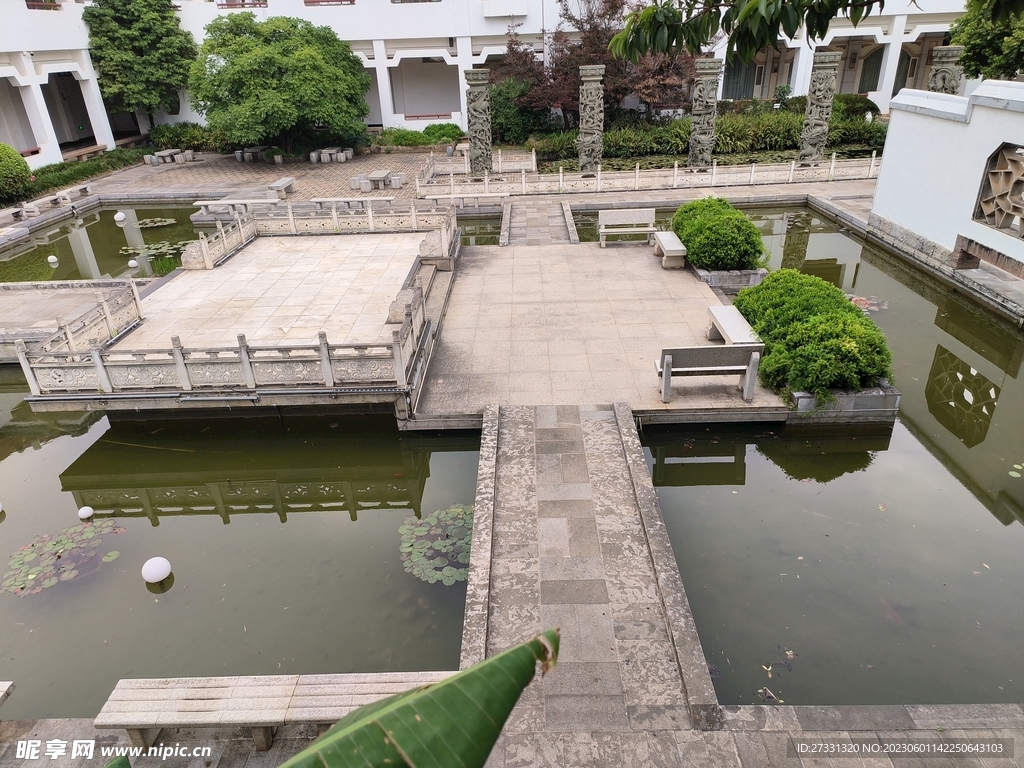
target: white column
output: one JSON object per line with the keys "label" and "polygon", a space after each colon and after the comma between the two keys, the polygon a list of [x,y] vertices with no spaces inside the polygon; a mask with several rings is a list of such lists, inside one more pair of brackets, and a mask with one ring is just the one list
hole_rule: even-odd
{"label": "white column", "polygon": [[390,76],[387,64],[386,46],[384,40],[373,40],[374,57],[373,64],[376,72],[382,124],[385,127],[394,127],[399,125],[395,115]]}
{"label": "white column", "polygon": [[882,113],[889,113],[889,103],[895,83],[900,56],[905,36],[906,16],[896,16],[893,20],[889,34],[885,38],[886,45],[883,54],[878,90],[872,96],[873,100],[877,103]]}
{"label": "white column", "polygon": [[714,58],[723,60],[721,74],[718,79],[718,85],[716,99],[721,100],[723,92],[725,78],[724,74],[727,64],[725,61],[726,50],[724,46],[713,51]]}
{"label": "white column", "polygon": [[465,71],[473,68],[472,37],[459,37],[456,39],[458,68],[460,81],[460,105],[461,117],[458,123],[464,130],[468,130],[468,85],[465,75]]}
{"label": "white column", "polygon": [[809,89],[815,46],[806,39],[806,32],[804,38],[794,41],[794,59],[791,65],[792,73],[790,80],[793,96],[802,95],[807,95]]}
{"label": "white column", "polygon": [[100,145],[104,145],[110,150],[115,149],[115,141],[100,91],[97,78],[94,73],[93,77],[79,79],[79,83],[92,127],[96,143]]}
{"label": "white column", "polygon": [[34,168],[53,163],[61,163],[63,159],[56,134],[44,99],[40,83],[34,81],[31,85],[18,87],[35,140],[40,149],[40,153],[27,158],[30,166]]}
{"label": "white column", "polygon": [[73,226],[68,233],[68,240],[71,245],[77,267],[82,278],[95,279],[102,277],[91,243],[90,239],[85,226]]}

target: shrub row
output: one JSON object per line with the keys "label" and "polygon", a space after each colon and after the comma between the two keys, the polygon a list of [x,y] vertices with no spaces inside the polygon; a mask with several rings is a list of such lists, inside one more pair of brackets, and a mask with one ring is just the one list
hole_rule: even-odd
{"label": "shrub row", "polygon": [[833,399],[833,389],[859,390],[891,377],[891,355],[881,330],[835,286],[817,277],[802,274],[794,270],[784,269],[769,274],[760,285],[742,290],[733,302],[765,344],[765,353],[760,365],[760,378],[765,385],[777,390],[797,390],[811,392],[821,403]]}
{"label": "shrub row", "polygon": [[[793,150],[799,148],[803,117],[793,112],[777,111],[759,115],[725,114],[716,119],[715,153],[722,154]],[[683,155],[688,152],[691,124],[687,117],[663,126],[613,128],[603,133],[603,156],[610,158],[628,158],[655,155]],[[863,145],[878,147],[884,145],[887,125],[881,122],[870,122],[859,118],[846,120],[836,119],[830,123],[828,146]],[[550,161],[577,157],[576,132],[571,131],[532,138],[526,142],[527,149],[536,149],[539,159]]]}
{"label": "shrub row", "polygon": [[723,198],[709,197],[680,206],[672,217],[672,229],[687,248],[687,258],[693,267],[710,270],[758,269],[761,265],[767,253],[758,229],[748,217]]}
{"label": "shrub row", "polygon": [[150,132],[150,137],[156,147],[160,149],[188,149],[201,152],[214,152],[225,153],[234,149],[223,133],[203,125],[191,122],[182,122],[154,126]]}
{"label": "shrub row", "polygon": [[372,138],[374,144],[381,146],[421,146],[455,142],[465,134],[462,128],[452,123],[431,124],[421,131],[399,128],[387,128]]}

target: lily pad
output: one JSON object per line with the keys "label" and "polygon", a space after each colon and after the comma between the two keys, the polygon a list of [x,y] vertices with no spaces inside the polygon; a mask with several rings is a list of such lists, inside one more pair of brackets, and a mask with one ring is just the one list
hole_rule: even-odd
{"label": "lily pad", "polygon": [[44,588],[48,588],[53,586],[58,583],[58,579],[53,577],[47,579],[40,585]]}
{"label": "lily pad", "polygon": [[[121,534],[126,529],[115,525],[113,520],[105,519],[90,523],[79,523],[54,534],[41,534],[12,554],[8,562],[8,570],[0,583],[0,592],[7,592],[21,596],[38,593],[63,581],[69,581],[84,573],[91,572],[100,566],[100,559],[96,560],[87,568],[95,553],[94,549],[102,543],[101,533]],[[104,561],[109,562],[120,553],[112,552],[115,557]]]}
{"label": "lily pad", "polygon": [[108,553],[102,557],[102,562],[107,563],[111,562],[115,560],[120,556],[120,552],[115,550]]}
{"label": "lily pad", "polygon": [[1013,470],[1012,470],[1007,473],[1012,477],[1017,478],[1021,478],[1021,473],[1017,471]]}
{"label": "lily pad", "polygon": [[467,579],[472,532],[473,505],[454,505],[424,516],[422,520],[410,515],[399,529],[401,535],[400,554],[406,571],[431,584],[439,581],[448,586]]}

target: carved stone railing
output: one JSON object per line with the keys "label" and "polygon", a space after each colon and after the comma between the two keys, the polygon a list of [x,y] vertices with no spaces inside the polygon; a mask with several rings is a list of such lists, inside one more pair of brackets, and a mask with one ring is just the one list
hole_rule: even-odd
{"label": "carved stone railing", "polygon": [[818,166],[801,167],[795,162],[784,164],[733,166],[714,166],[699,173],[676,164],[673,168],[641,170],[638,163],[633,171],[602,171],[600,164],[595,174],[564,173],[560,168],[557,174],[529,174],[525,171],[485,174],[482,180],[468,180],[450,173],[446,177],[439,175],[427,182],[417,181],[417,196],[442,195],[506,194],[512,195],[547,194],[566,192],[625,191],[791,183],[875,178],[881,165],[874,153],[868,159],[837,160],[834,153],[831,160]]}
{"label": "carved stone railing", "polygon": [[257,230],[251,214],[244,217],[235,212],[235,221],[225,226],[220,220],[216,221],[218,232],[209,237],[200,232],[198,240],[192,242],[187,245],[181,257],[182,266],[186,269],[212,269],[243,248],[257,236]]}
{"label": "carved stone railing", "polygon": [[414,289],[411,303],[407,305],[403,324],[392,335],[392,343],[329,344],[325,332],[319,332],[319,343],[308,345],[249,346],[244,335],[238,335],[238,347],[187,349],[173,336],[171,349],[124,350],[104,348],[97,340],[88,351],[53,350],[37,345],[28,350],[22,341],[17,343],[19,360],[33,395],[104,393],[163,392],[242,391],[255,394],[262,390],[340,389],[372,386],[405,390],[412,375],[424,333],[428,331],[421,289]]}
{"label": "carved stone railing", "polygon": [[57,316],[56,320],[58,328],[56,332],[36,343],[33,349],[45,353],[86,351],[94,344],[105,344],[144,318],[139,296],[134,282],[129,275],[127,284],[123,289],[108,296],[96,291],[97,306],[70,322],[66,321],[63,316]]}
{"label": "carved stone railing", "polygon": [[382,210],[374,206],[362,208],[348,208],[338,205],[324,205],[321,209],[300,208],[289,204],[272,211],[251,214],[257,235],[318,234],[382,232],[411,232],[435,230],[450,226],[454,232],[455,208],[436,208],[427,206],[421,202],[418,208],[414,203],[407,209],[386,208]]}
{"label": "carved stone railing", "polygon": [[[468,155],[456,157],[436,157],[433,151],[416,178],[421,182],[426,183],[438,176],[445,177],[455,174],[467,176],[470,172]],[[535,173],[537,169],[536,151],[527,152],[502,150],[498,149],[492,153],[492,165],[495,173],[509,173],[525,171]]]}

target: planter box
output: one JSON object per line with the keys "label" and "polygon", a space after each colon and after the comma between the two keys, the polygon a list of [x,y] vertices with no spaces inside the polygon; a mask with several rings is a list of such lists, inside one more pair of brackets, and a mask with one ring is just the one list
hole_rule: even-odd
{"label": "planter box", "polygon": [[886,382],[877,387],[866,389],[858,392],[836,391],[834,400],[819,408],[818,401],[811,393],[796,391],[790,393],[790,402],[794,409],[789,420],[804,423],[811,421],[827,423],[876,422],[891,422],[895,420],[901,400],[901,392]]}
{"label": "planter box", "polygon": [[746,287],[757,285],[768,275],[768,269],[748,270],[729,270],[711,271],[695,268],[694,269],[699,279],[712,287],[717,287],[727,292],[734,292]]}

